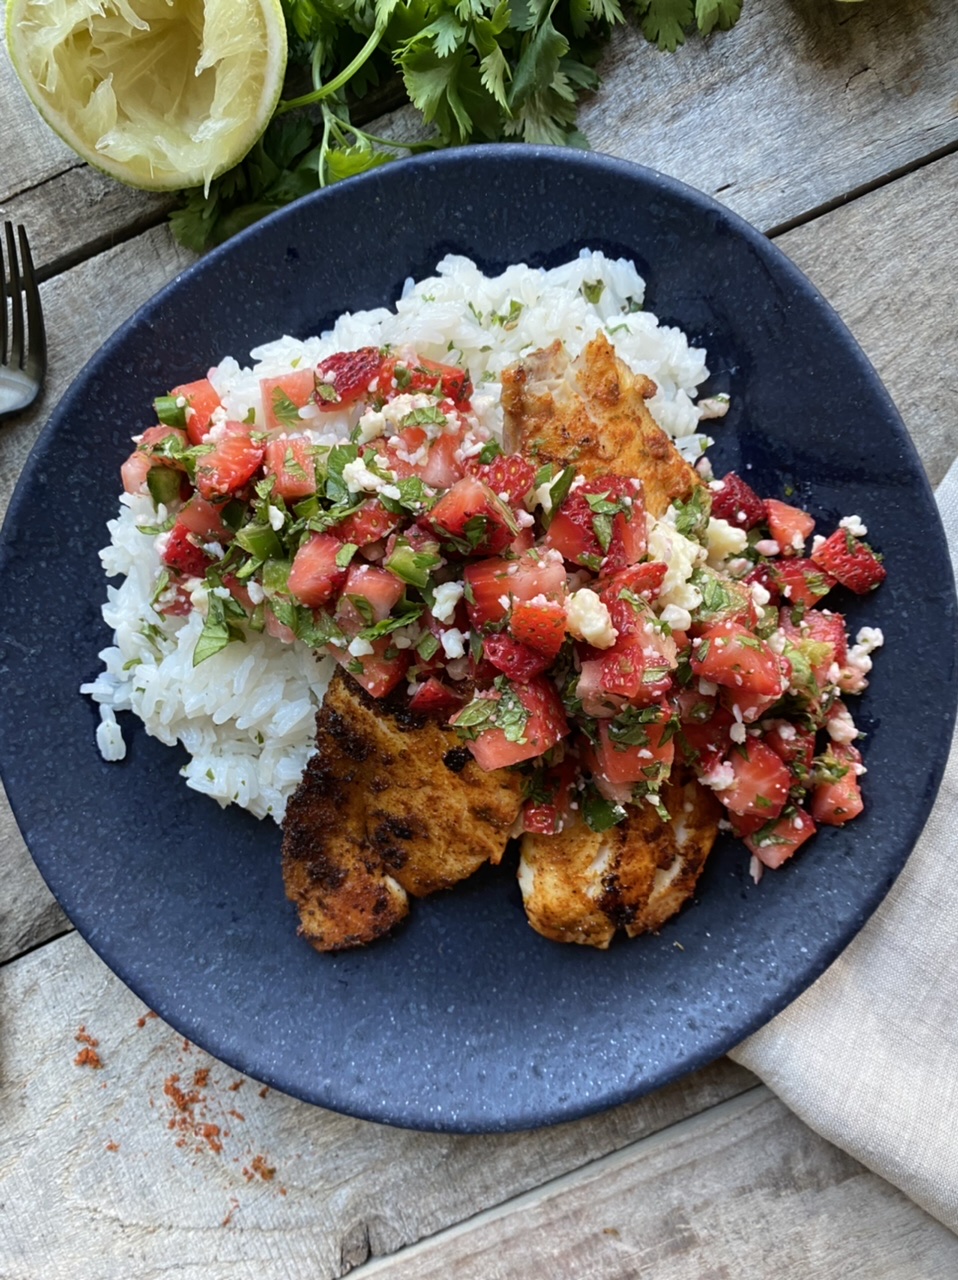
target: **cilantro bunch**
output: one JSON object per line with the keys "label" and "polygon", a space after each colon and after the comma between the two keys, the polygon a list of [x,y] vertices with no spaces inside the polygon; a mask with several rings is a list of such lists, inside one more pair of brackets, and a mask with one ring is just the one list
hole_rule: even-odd
{"label": "cilantro bunch", "polygon": [[[290,55],[287,91],[264,134],[243,162],[203,188],[185,192],[171,218],[174,233],[185,247],[201,252],[302,195],[370,169],[401,155],[472,142],[517,140],[529,143],[588,146],[576,123],[579,97],[600,84],[594,67],[614,28],[627,20],[618,0],[282,0],[288,27]],[[743,0],[628,0],[645,36],[663,50],[673,51],[693,28],[704,34],[732,27],[740,15]],[[431,135],[426,141],[383,138],[364,129],[362,124],[407,102],[417,108]]]}

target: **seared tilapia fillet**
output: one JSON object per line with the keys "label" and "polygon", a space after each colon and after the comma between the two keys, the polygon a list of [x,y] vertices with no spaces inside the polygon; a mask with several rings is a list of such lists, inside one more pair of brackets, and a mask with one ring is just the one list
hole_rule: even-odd
{"label": "seared tilapia fillet", "polygon": [[[667,824],[648,803],[629,807],[627,819],[603,833],[594,833],[580,817],[557,836],[523,835],[519,879],[528,919],[538,932],[551,939],[606,948],[620,926],[631,936],[659,928],[691,895],[715,839],[721,805],[688,774],[665,783],[661,798],[671,818]],[[647,511],[660,517],[676,499],[686,501],[703,482],[651,415],[645,402],[656,392],[654,381],[630,371],[604,335],[598,334],[573,362],[560,341],[526,356],[502,374],[505,448],[565,467],[571,464],[588,477],[614,474],[640,478]]]}
{"label": "seared tilapia fillet", "polygon": [[534,929],[547,938],[606,949],[620,927],[631,937],[660,928],[690,898],[716,838],[722,805],[690,775],[676,774],[662,786],[661,799],[670,817],[666,823],[648,803],[631,807],[627,819],[602,833],[593,832],[580,817],[556,836],[526,834],[522,837],[519,882],[527,915]]}
{"label": "seared tilapia fillet", "polygon": [[561,342],[531,353],[504,371],[502,378],[502,402],[504,413],[504,448],[507,453],[516,452],[562,466],[572,465],[588,478],[612,473],[642,480],[646,508],[653,516],[661,516],[676,498],[685,502],[702,482],[649,412],[645,401],[656,393],[656,383],[643,375],[635,375],[617,356],[608,339],[600,332],[573,362]]}
{"label": "seared tilapia fillet", "polygon": [[507,769],[488,773],[479,767],[453,731],[409,711],[403,694],[375,700],[340,669],[332,680],[317,718],[317,749],[288,805],[284,822],[283,870],[286,893],[299,909],[302,935],[321,952],[361,946],[385,934],[408,913],[408,895],[420,897],[454,885],[488,862],[499,863],[522,802],[520,777]]}

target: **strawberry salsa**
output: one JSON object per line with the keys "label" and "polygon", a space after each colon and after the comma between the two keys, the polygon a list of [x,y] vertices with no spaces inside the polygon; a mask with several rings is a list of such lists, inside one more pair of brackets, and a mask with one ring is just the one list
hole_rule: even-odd
{"label": "strawberry salsa", "polygon": [[[501,451],[472,409],[474,389],[465,369],[422,359],[412,350],[365,347],[260,383],[263,408],[232,422],[208,379],[176,387],[155,401],[158,423],[144,431],[122,469],[125,490],[152,495],[157,520],[143,531],[155,538],[162,565],[151,602],[160,615],[202,615],[194,666],[254,630],[332,655],[374,699],[405,686],[412,711],[452,726],[483,769],[521,768],[525,783],[524,831],[554,835],[578,815],[597,831],[626,819],[628,805],[651,803],[667,819],[659,791],[673,768],[689,767],[725,807],[728,824],[753,854],[753,875],[782,863],[822,825],[841,825],[861,813],[859,735],[843,698],[862,691],[881,632],[865,627],[850,644],[842,614],[822,606],[834,588],[865,595],[886,576],[859,516],[846,517],[827,538],[816,534],[810,514],[778,498],[763,499],[735,472],[715,481],[704,458],[690,497],[654,519],[645,509],[640,481],[619,475],[593,475]],[[347,424],[341,444],[315,424],[333,413]]]}

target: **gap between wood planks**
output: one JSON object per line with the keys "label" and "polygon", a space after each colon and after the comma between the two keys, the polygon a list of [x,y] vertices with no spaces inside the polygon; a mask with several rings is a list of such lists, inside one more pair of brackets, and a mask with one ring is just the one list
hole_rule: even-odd
{"label": "gap between wood planks", "polygon": [[699,1126],[706,1117],[733,1121],[756,1105],[775,1096],[766,1085],[759,1083],[724,1101],[716,1103],[616,1150],[572,1168],[534,1188],[520,1193],[387,1255],[372,1259],[345,1273],[352,1280],[372,1280],[403,1263],[414,1263],[416,1259],[438,1247],[549,1199],[588,1180],[600,1177],[634,1162],[637,1154],[650,1155],[663,1146],[674,1146],[684,1134]]}

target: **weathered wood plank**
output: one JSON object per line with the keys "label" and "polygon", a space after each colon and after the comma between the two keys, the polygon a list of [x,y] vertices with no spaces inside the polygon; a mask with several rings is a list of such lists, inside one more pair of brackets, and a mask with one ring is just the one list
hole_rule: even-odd
{"label": "weathered wood plank", "polygon": [[[6,1127],[0,1166],[0,1272],[3,1276],[69,1280],[82,1271],[103,1280],[151,1280],[175,1272],[185,1280],[233,1280],[239,1276],[300,1280],[338,1276],[373,1256],[397,1250],[753,1087],[754,1077],[725,1060],[645,1099],[585,1121],[531,1133],[473,1137],[420,1134],[349,1119],[261,1089],[185,1042],[156,1018],[143,1021],[146,1009],[73,933],[0,970],[0,1018],[5,1028],[0,1101]],[[95,1047],[103,1069],[73,1065],[77,1053]],[[74,1040],[81,1025],[99,1044],[92,1046]]]}
{"label": "weathered wood plank", "polygon": [[582,113],[582,124],[594,148],[644,163],[707,191],[764,230],[789,222],[958,140],[958,8],[949,0],[869,0],[868,4],[846,5],[816,0],[748,0],[738,26],[707,41],[691,40],[674,55],[657,54],[631,29],[615,42],[601,65],[604,87]]}
{"label": "weathered wood plank", "polygon": [[954,408],[958,400],[958,312],[955,307],[954,248],[958,234],[958,155],[948,156],[780,237],[777,242],[833,304],[875,366],[904,417],[933,485],[941,480],[958,452],[958,428]]}
{"label": "weathered wood plank", "polygon": [[[634,27],[618,29],[601,63],[603,90],[582,105],[581,122],[595,149],[644,163],[708,191],[765,230],[795,219],[958,141],[958,9],[948,0],[875,0],[851,7],[828,0],[750,0],[737,28],[704,41],[693,39],[673,55],[658,53]],[[39,261],[74,260],[161,215],[169,198],[136,192],[78,166],[75,155],[42,123],[24,94],[6,57],[0,57],[0,101],[4,103],[5,125],[0,138],[0,207],[29,225],[40,248]],[[375,123],[374,131],[421,137],[417,114],[407,109]]]}
{"label": "weathered wood plank", "polygon": [[518,1280],[589,1275],[590,1280],[611,1280],[649,1275],[658,1280],[776,1276],[784,1280],[836,1280],[859,1277],[863,1280],[947,1280],[958,1269],[958,1239],[901,1193],[807,1129],[764,1086],[584,1168],[392,1258],[373,1262],[355,1272],[356,1280],[426,1280],[453,1275],[458,1280]]}

